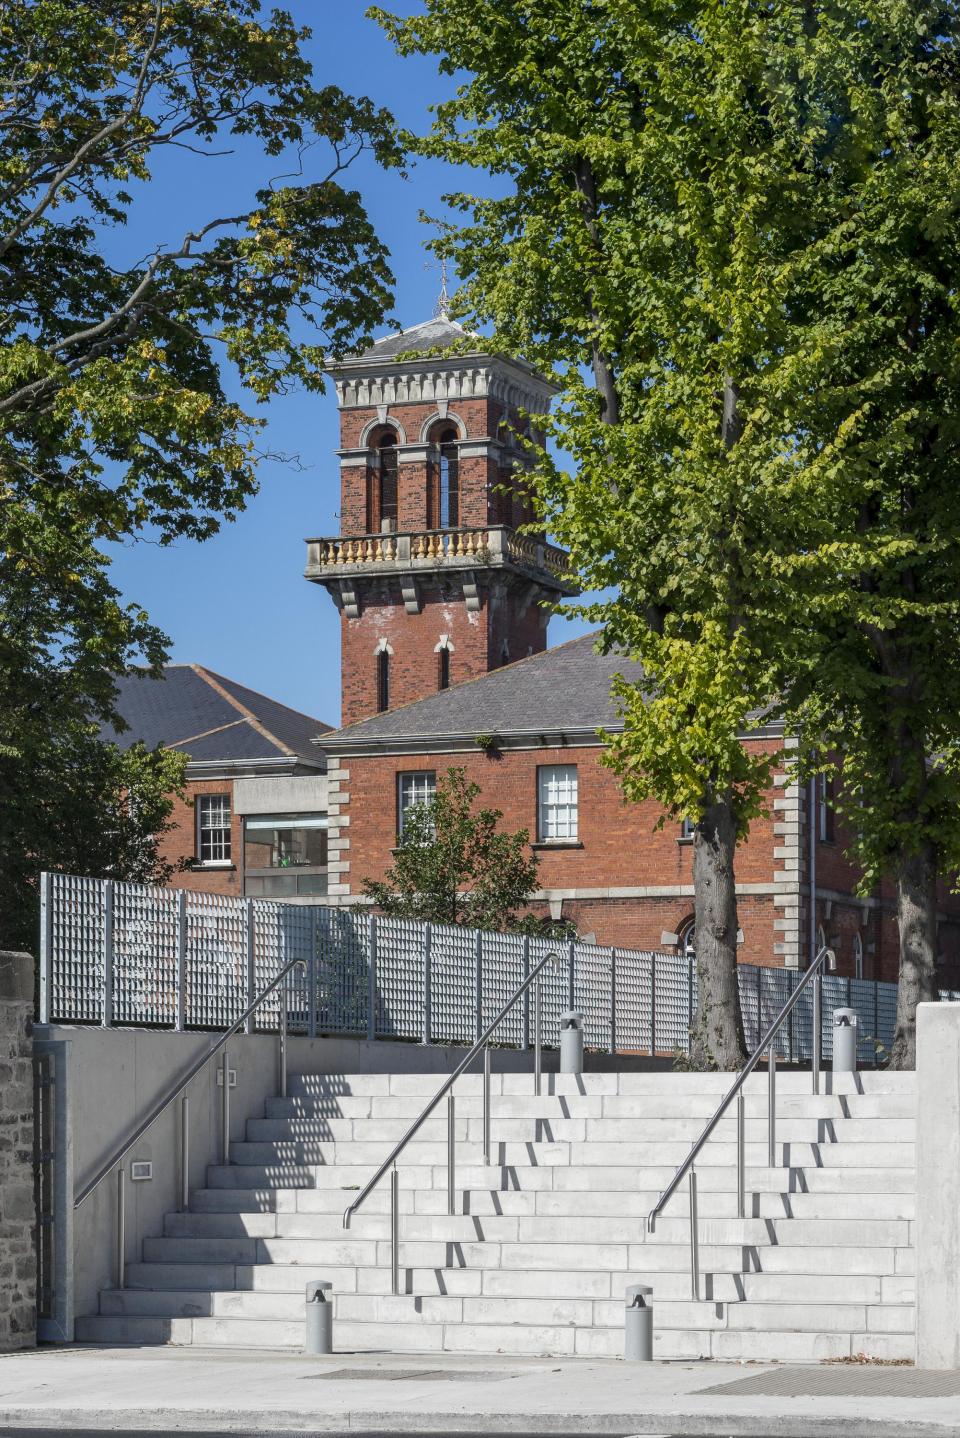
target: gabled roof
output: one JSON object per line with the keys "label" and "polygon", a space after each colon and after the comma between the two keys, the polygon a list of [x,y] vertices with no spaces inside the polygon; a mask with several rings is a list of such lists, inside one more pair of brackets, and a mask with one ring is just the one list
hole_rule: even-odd
{"label": "gabled roof", "polygon": [[121,735],[106,727],[104,736],[127,748],[140,739],[150,748],[160,745],[187,753],[193,762],[293,761],[323,770],[326,757],[311,741],[331,727],[199,665],[172,664],[165,667],[159,680],[151,678],[146,670],[125,676],[118,683],[117,709],[129,727]]}
{"label": "gabled roof", "polygon": [[472,335],[461,326],[444,315],[439,315],[402,331],[389,334],[377,341],[357,357],[363,360],[389,359],[399,354],[414,352],[427,352],[461,343],[478,337]]}
{"label": "gabled roof", "polygon": [[395,744],[432,739],[443,740],[489,733],[499,735],[575,733],[591,734],[600,728],[619,727],[617,707],[611,693],[613,676],[619,673],[629,680],[640,678],[640,665],[617,654],[600,655],[596,647],[600,631],[596,631],[404,706],[343,728],[318,741],[331,752],[368,744]]}

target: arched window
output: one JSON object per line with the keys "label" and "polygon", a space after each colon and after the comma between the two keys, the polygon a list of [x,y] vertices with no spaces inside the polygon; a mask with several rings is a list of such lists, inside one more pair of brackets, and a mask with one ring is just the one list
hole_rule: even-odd
{"label": "arched window", "polygon": [[678,933],[677,951],[682,956],[690,960],[695,959],[695,920],[691,918],[682,925]]}
{"label": "arched window", "polygon": [[431,463],[428,476],[427,513],[427,529],[457,528],[460,522],[459,485],[458,432],[454,428],[446,427],[431,435],[431,442],[436,448],[436,455]]}
{"label": "arched window", "polygon": [[397,454],[395,433],[387,432],[376,440],[368,469],[367,496],[367,532],[371,534],[396,530],[398,515]]}
{"label": "arched window", "polygon": [[855,979],[862,979],[864,976],[864,959],[862,938],[859,931],[855,933],[853,941],[853,953],[854,975]]}
{"label": "arched window", "polygon": [[389,709],[390,699],[390,654],[387,648],[383,648],[376,653],[377,712],[384,712]]}

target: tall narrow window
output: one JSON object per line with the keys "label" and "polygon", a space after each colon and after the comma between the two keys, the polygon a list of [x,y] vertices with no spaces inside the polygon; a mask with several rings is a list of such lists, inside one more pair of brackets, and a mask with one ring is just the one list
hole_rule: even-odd
{"label": "tall narrow window", "polygon": [[431,440],[436,447],[436,459],[431,463],[428,478],[427,509],[427,527],[431,529],[457,528],[460,522],[459,484],[458,434],[455,429],[446,428]]}
{"label": "tall narrow window", "polygon": [[228,794],[200,795],[197,801],[197,854],[202,863],[217,864],[231,862],[231,822],[230,799]]}
{"label": "tall narrow window", "polygon": [[397,454],[395,441],[391,435],[381,440],[378,451],[379,455],[379,523],[376,530],[396,530],[398,515]]}
{"label": "tall narrow window", "polygon": [[538,838],[540,842],[561,841],[575,841],[578,836],[578,773],[576,765],[538,766]]}
{"label": "tall narrow window", "polygon": [[854,977],[857,979],[862,979],[864,975],[863,946],[861,935],[858,931],[854,936],[853,945]]}
{"label": "tall narrow window", "polygon": [[384,712],[389,709],[390,701],[390,655],[388,650],[382,648],[376,656],[377,702],[378,712]]}
{"label": "tall narrow window", "polygon": [[437,650],[438,682],[438,690],[447,689],[450,685],[450,649],[445,645]]}

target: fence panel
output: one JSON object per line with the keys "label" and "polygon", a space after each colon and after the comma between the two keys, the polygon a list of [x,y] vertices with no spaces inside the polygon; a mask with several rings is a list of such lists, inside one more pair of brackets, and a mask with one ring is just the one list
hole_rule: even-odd
{"label": "fence panel", "polygon": [[175,891],[117,882],[113,886],[112,931],[113,972],[112,997],[112,1018],[118,1024],[175,1026],[177,1019],[178,957],[178,898]]}
{"label": "fence panel", "polygon": [[[306,967],[291,984],[290,1010],[292,1030],[466,1044],[501,1010],[532,964],[557,948],[562,960],[542,973],[542,1036],[548,1047],[558,1043],[560,1014],[572,1004],[583,1013],[587,1048],[642,1055],[687,1052],[697,997],[696,967],[686,956],[565,943],[373,916],[357,910],[253,900],[50,874],[43,876],[42,1001],[46,1021],[177,1026],[214,1029],[228,1026],[291,958],[303,959]],[[834,1007],[853,1007],[859,1016],[860,1063],[883,1062],[889,1055],[895,1023],[897,986],[825,974],[822,983],[822,1060],[831,1061]],[[737,971],[747,1047],[751,1049],[799,982],[802,974],[780,968],[742,965]],[[812,1056],[812,987],[806,988],[776,1046],[781,1061],[806,1063]],[[531,994],[513,1009],[494,1041],[519,1047],[530,1041]],[[273,1030],[279,1020],[279,994],[264,1002],[255,1027]]]}

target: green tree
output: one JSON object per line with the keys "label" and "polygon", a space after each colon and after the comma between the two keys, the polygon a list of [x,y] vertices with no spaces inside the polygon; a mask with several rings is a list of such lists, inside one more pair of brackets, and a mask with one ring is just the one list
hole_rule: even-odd
{"label": "green tree", "polygon": [[504,833],[497,828],[503,811],[489,808],[474,808],[481,786],[467,780],[463,768],[451,768],[437,782],[435,794],[428,802],[407,808],[394,862],[383,881],[365,880],[364,893],[384,914],[483,929],[551,933],[550,926],[520,915],[536,889],[537,859],[529,850],[529,832]]}
{"label": "green tree", "polygon": [[911,1063],[916,1000],[934,996],[936,867],[957,868],[960,667],[955,663],[960,560],[956,529],[957,320],[953,293],[958,237],[952,179],[960,144],[956,7],[946,1],[839,3],[676,0],[639,7],[631,0],[426,0],[425,13],[406,20],[376,12],[402,51],[439,54],[441,68],[467,77],[414,148],[486,170],[499,178],[496,198],[453,197],[466,219],[440,243],[463,274],[462,311],[492,325],[496,344],[563,367],[564,393],[551,435],[573,460],[572,474],[541,456],[538,486],[543,515],[591,585],[615,592],[589,609],[613,644],[644,661],[645,686],[619,692],[628,723],[610,750],[629,794],[653,794],[670,814],[694,818],[698,968],[702,987],[694,1051],[727,1065],[740,1055],[734,981],[734,847],[763,802],[773,755],[743,752],[739,738],[783,718],[798,737],[801,774],[841,747],[869,884],[882,866],[897,876],[902,978],[895,1063]]}
{"label": "green tree", "polygon": [[[307,36],[282,9],[262,18],[258,0],[6,0],[0,7],[0,715],[3,803],[23,806],[4,831],[18,845],[44,801],[39,778],[53,755],[74,753],[79,725],[113,719],[114,677],[134,661],[162,662],[165,638],[135,605],[124,605],[111,581],[104,546],[148,536],[154,542],[207,538],[255,493],[260,418],[255,408],[296,383],[322,390],[322,359],[363,343],[391,303],[388,256],[344,174],[359,154],[371,150],[384,166],[400,162],[388,113],[314,79],[302,45]],[[248,161],[234,203],[216,205],[196,170],[236,151]],[[172,234],[155,200],[161,185],[190,196],[184,227]],[[0,851],[0,868],[13,873],[23,856],[10,848]],[[99,809],[89,805],[92,842]]]}
{"label": "green tree", "polygon": [[38,925],[37,890],[40,870],[53,870],[145,883],[165,884],[176,870],[161,854],[163,838],[170,830],[175,797],[183,795],[186,756],[159,749],[150,751],[136,743],[125,751],[101,740],[96,726],[76,721],[60,723],[44,742],[31,746],[29,767],[0,754],[0,773],[5,801],[0,806],[0,932],[4,946],[36,952]]}

